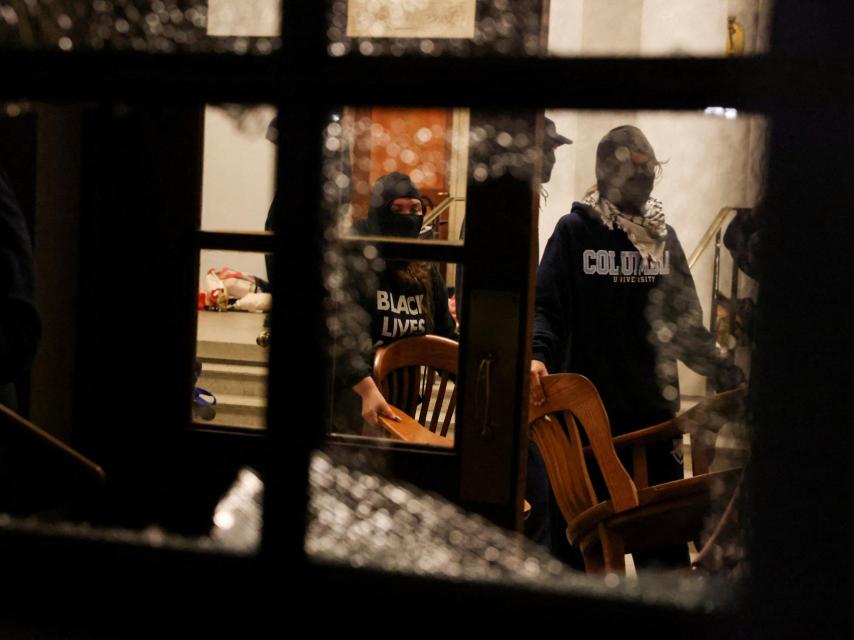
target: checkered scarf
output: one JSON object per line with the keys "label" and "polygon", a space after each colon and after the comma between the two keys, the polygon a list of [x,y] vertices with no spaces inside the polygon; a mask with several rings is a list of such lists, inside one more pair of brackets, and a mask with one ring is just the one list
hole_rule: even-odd
{"label": "checkered scarf", "polygon": [[654,198],[649,198],[642,209],[641,215],[628,214],[620,210],[611,202],[603,197],[595,190],[582,201],[593,208],[599,215],[604,225],[613,231],[615,224],[626,233],[629,239],[643,258],[651,263],[661,264],[663,257],[667,229],[661,201]]}

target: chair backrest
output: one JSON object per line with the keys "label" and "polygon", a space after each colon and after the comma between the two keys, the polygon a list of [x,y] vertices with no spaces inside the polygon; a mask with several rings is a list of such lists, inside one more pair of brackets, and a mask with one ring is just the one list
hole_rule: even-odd
{"label": "chair backrest", "polygon": [[529,405],[529,422],[531,426],[531,437],[540,449],[559,508],[568,523],[585,510],[602,501],[596,494],[589,473],[577,424],[581,423],[605,482],[614,509],[617,513],[639,505],[636,486],[618,458],[613,444],[609,421],[597,390],[587,377],[576,374],[557,374],[544,377],[543,383],[547,400],[542,406]]}
{"label": "chair backrest", "polygon": [[374,379],[387,401],[414,418],[430,431],[446,436],[455,414],[457,394],[456,384],[458,369],[458,342],[446,338],[430,335],[402,339],[376,349],[373,372]]}

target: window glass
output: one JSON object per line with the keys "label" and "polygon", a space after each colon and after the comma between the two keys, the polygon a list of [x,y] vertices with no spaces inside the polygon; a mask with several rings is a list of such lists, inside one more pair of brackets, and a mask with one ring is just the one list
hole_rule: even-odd
{"label": "window glass", "polygon": [[630,57],[752,55],[768,51],[771,0],[692,0],[676,3],[659,0],[615,0],[604,2],[589,0],[516,1],[430,0],[402,3],[391,0],[338,0],[331,5],[328,49],[331,56],[412,54],[431,56],[495,53],[512,56],[547,55],[567,57],[625,56]]}
{"label": "window glass", "polygon": [[275,165],[278,134],[274,108],[267,106],[226,105],[221,106],[208,105],[204,112],[204,137],[201,228],[205,230],[261,232],[272,228],[269,214],[275,191]]}
{"label": "window glass", "polygon": [[[655,171],[652,196],[661,202],[664,219],[672,228],[690,265],[690,271],[701,308],[704,325],[714,331],[717,345],[748,374],[751,337],[747,335],[758,285],[753,278],[755,267],[746,262],[748,237],[740,236],[753,230],[752,213],[738,213],[739,209],[761,209],[764,181],[767,122],[764,117],[718,106],[711,106],[700,112],[619,112],[558,110],[546,112],[560,133],[574,140],[571,145],[561,145],[554,150],[555,162],[551,180],[542,186],[542,202],[539,226],[539,248],[541,259],[559,220],[572,209],[572,202],[581,202],[597,184],[596,161],[598,145],[607,132],[623,124],[637,127],[648,139],[660,164]],[[707,378],[688,368],[680,361],[678,365],[680,395],[685,409],[708,392]],[[739,263],[746,269],[732,268]],[[727,235],[731,222],[736,223]]]}
{"label": "window glass", "polygon": [[[763,116],[714,105],[692,112],[546,110],[540,149],[510,115],[476,113],[469,117],[466,181],[469,196],[479,185],[511,175],[526,175],[539,185],[538,271],[532,349],[549,374],[576,373],[590,379],[603,402],[624,476],[641,493],[649,486],[704,476],[710,498],[702,507],[694,537],[659,554],[638,547],[623,558],[630,576],[651,575],[658,569],[698,562],[705,569],[739,575],[745,568],[740,528],[732,522],[741,470],[750,455],[743,401],[755,336],[753,327],[758,253],[757,222],[762,218],[767,124]],[[369,347],[400,342],[400,336],[369,336],[371,313],[353,302],[358,296],[351,282],[383,278],[386,263],[380,254],[389,240],[407,236],[403,231],[374,235],[369,243],[352,242],[352,203],[335,188],[355,184],[335,153],[327,156],[324,193],[336,214],[337,230],[327,234],[326,281],[329,294],[327,327],[336,339]],[[542,492],[555,468],[541,455],[551,444],[534,436],[524,496],[532,508],[524,532],[541,541],[534,529],[547,504]],[[399,196],[408,206],[418,187],[410,175],[377,178],[370,186],[375,210],[386,206],[390,222],[397,215],[416,217],[414,210],[391,208]],[[583,570],[582,538],[574,538],[574,546],[562,543],[567,521],[550,530],[548,546],[568,566]],[[586,462],[593,503],[619,499],[591,456]],[[659,443],[640,454],[631,445],[630,433],[672,420]],[[374,455],[368,459],[355,457],[342,462],[356,469],[396,476],[400,470],[381,466]],[[370,287],[371,309],[410,305]],[[346,127],[336,120],[327,130],[326,149],[337,153]],[[465,309],[465,263],[453,278],[457,309]],[[494,209],[494,234],[512,228],[513,210]],[[562,422],[564,432],[588,445],[587,416],[579,415],[578,437]],[[581,513],[564,504],[566,513],[549,512],[550,526]],[[455,423],[456,437],[472,424]],[[663,522],[652,528],[663,533],[670,524]],[[340,309],[349,305],[355,310],[348,318]],[[356,405],[352,413],[361,426],[361,416]],[[497,332],[500,316],[490,318]],[[358,145],[350,163],[358,162]],[[419,240],[408,245],[417,253]],[[536,421],[534,433],[546,423]]]}
{"label": "window glass", "polygon": [[525,0],[521,2],[477,2],[473,0],[425,0],[409,3],[399,3],[382,0],[377,2],[360,0],[337,0],[331,3],[328,52],[335,57],[354,53],[360,55],[396,55],[411,54],[432,56],[449,55],[468,55],[474,53],[498,53],[510,55],[536,55],[541,49],[542,0]]}
{"label": "window glass", "polygon": [[[326,319],[331,336],[330,358],[332,410],[329,432],[392,439],[406,439],[442,447],[453,447],[456,428],[456,411],[458,399],[459,339],[458,309],[455,284],[463,272],[459,265],[411,260],[383,259],[380,247],[370,243],[360,244],[329,258],[327,282],[330,286],[330,312]],[[334,286],[340,279],[346,282],[343,287]]]}
{"label": "window glass", "polygon": [[7,2],[0,4],[0,45],[14,48],[73,50],[130,50],[149,53],[200,52],[232,52],[242,54],[266,55],[279,48],[280,16],[280,0],[95,0],[91,2],[77,2],[60,0],[34,0],[25,2]]}
{"label": "window glass", "polygon": [[199,292],[196,354],[194,374],[193,415],[195,422],[217,427],[238,427],[246,429],[263,429],[266,424],[269,329],[272,307],[272,297],[267,280],[260,273],[265,273],[265,255],[247,252],[201,251],[199,270]]}
{"label": "window glass", "polygon": [[[225,267],[263,276],[264,255],[202,251],[200,264],[197,236],[202,168],[201,105],[17,102],[0,104],[0,214],[4,277],[3,364],[0,402],[31,423],[30,427],[3,413],[3,433],[22,435],[3,439],[2,495],[14,497],[14,503],[0,501],[0,510],[23,516],[49,516],[127,530],[152,527],[151,531],[196,536],[209,534],[216,502],[226,493],[243,466],[257,467],[260,454],[252,429],[244,429],[237,440],[217,445],[212,429],[186,432],[191,419],[194,386],[209,387],[221,399],[266,396],[265,369],[253,370],[251,385],[239,389],[217,387],[235,354],[241,339],[240,328],[209,326],[196,316],[200,290],[204,293],[204,273]],[[262,327],[264,313],[209,313],[219,319],[257,318]],[[202,378],[193,384],[193,362],[197,354],[204,366]],[[193,337],[203,338],[198,354]]]}
{"label": "window glass", "polygon": [[[362,414],[376,411],[379,368],[374,354],[402,348],[394,343],[419,336],[440,337],[436,346],[417,340],[411,344],[426,349],[419,370],[406,366],[385,383],[399,386],[384,388],[385,400],[433,431],[437,430],[429,415],[435,399],[456,405],[457,355],[453,355],[453,370],[433,374],[423,367],[432,358],[444,359],[442,339],[451,339],[457,348],[465,266],[432,260],[425,252],[461,249],[464,244],[468,189],[511,174],[530,182],[532,164],[538,156],[533,150],[533,135],[510,116],[471,115],[467,109],[345,108],[332,114],[325,134],[324,202],[332,223],[326,234],[325,275],[333,389],[332,431],[360,435],[390,435],[362,425]],[[440,435],[454,437],[455,422],[439,425]],[[368,420],[375,428],[377,421],[372,414]],[[503,228],[513,234],[512,223]],[[413,256],[410,251],[421,252],[424,257]],[[530,208],[530,198],[520,205]],[[497,225],[503,224],[494,210]]]}
{"label": "window glass", "polygon": [[[461,243],[465,201],[469,146],[469,115],[467,110],[434,109],[406,109],[371,107],[347,107],[332,114],[326,133],[325,142],[327,203],[335,208],[340,233],[346,236],[384,235],[389,237]],[[408,235],[401,230],[381,229],[371,213],[372,201],[381,195],[372,193],[380,178],[393,174],[403,174],[411,178],[411,186],[417,189],[422,222],[416,236]]]}

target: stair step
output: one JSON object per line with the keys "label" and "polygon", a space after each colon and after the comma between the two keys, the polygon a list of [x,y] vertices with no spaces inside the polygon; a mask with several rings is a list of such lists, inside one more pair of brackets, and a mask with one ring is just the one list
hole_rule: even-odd
{"label": "stair step", "polygon": [[264,429],[266,425],[266,409],[267,403],[265,397],[228,394],[217,395],[216,417],[211,421],[198,421],[202,424],[220,426],[235,426],[249,428]]}
{"label": "stair step", "polygon": [[250,396],[266,397],[267,391],[267,379],[268,371],[266,366],[211,362],[203,362],[202,373],[197,385],[217,395]]}
{"label": "stair step", "polygon": [[197,344],[196,357],[203,362],[212,362],[228,364],[242,364],[260,366],[265,366],[269,358],[269,349],[255,344],[199,340]]}

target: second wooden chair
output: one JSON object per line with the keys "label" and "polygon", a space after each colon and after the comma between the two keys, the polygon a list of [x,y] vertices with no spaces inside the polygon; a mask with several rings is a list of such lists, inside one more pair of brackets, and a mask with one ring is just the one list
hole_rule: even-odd
{"label": "second wooden chair", "polygon": [[[543,381],[547,400],[543,405],[529,407],[530,435],[541,451],[558,505],[567,523],[567,538],[583,555],[586,572],[625,571],[624,555],[628,553],[700,540],[715,501],[726,503],[740,477],[740,468],[712,473],[696,464],[694,476],[648,487],[645,446],[653,441],[680,438],[685,431],[698,430],[705,425],[720,426],[724,421],[713,418],[726,411],[737,411],[743,394],[741,390],[726,393],[672,421],[613,438],[606,412],[596,389],[588,378],[575,374],[558,374],[545,377]],[[597,496],[588,468],[588,460],[598,465],[608,496]],[[615,447],[632,447],[633,479],[618,457]],[[589,442],[589,448],[580,440],[579,422]]]}

